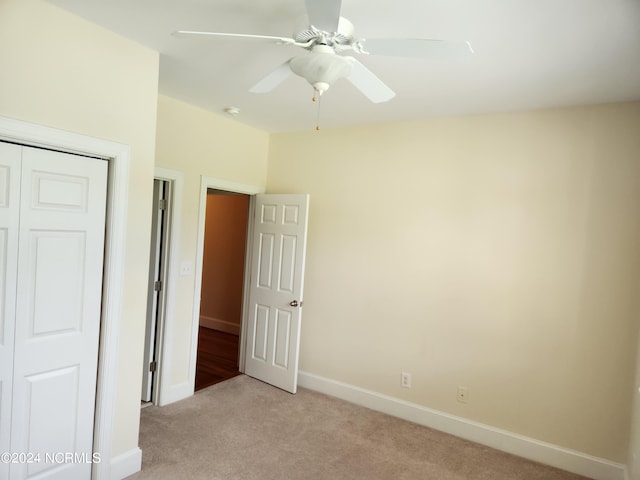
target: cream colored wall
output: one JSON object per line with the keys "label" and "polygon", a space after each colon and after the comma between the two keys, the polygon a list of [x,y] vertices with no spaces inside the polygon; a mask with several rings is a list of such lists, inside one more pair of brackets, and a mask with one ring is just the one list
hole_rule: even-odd
{"label": "cream colored wall", "polygon": [[113,456],[137,448],[141,370],[129,367],[141,364],[144,326],[149,229],[154,156],[158,68],[158,54],[126,40],[40,0],[2,0],[0,6],[0,115],[24,121],[131,145],[130,189],[128,207],[125,280],[118,364],[113,447]]}
{"label": "cream colored wall", "polygon": [[[273,134],[270,143],[267,191],[311,193],[300,369],[609,460],[626,464],[637,333],[640,267],[640,103],[520,113],[454,118],[356,128]],[[400,388],[400,371],[413,373],[412,389]],[[458,385],[468,387],[468,404],[455,401]]]}
{"label": "cream colored wall", "polygon": [[[181,215],[180,238],[180,260],[195,263],[201,175],[241,184],[262,187],[266,185],[267,158],[269,137],[267,133],[248,127],[220,115],[216,115],[168,97],[159,95],[158,111],[156,155],[156,166],[184,172],[184,192]],[[176,301],[176,322],[173,328],[173,341],[171,347],[171,386],[179,385],[189,381],[189,364],[193,323],[194,275],[178,278]]]}

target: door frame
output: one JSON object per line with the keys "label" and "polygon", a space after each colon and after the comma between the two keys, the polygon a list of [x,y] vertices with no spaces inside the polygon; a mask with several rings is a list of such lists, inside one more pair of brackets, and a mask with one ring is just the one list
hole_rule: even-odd
{"label": "door frame", "polygon": [[190,396],[194,394],[197,355],[198,335],[202,282],[202,275],[204,251],[204,242],[207,194],[207,189],[213,189],[249,195],[249,209],[247,241],[245,252],[245,268],[243,296],[243,312],[241,320],[239,358],[239,371],[244,373],[244,357],[245,347],[244,343],[246,323],[246,306],[248,302],[248,287],[250,268],[250,260],[252,229],[255,195],[265,193],[266,188],[262,186],[242,184],[203,175],[201,177],[197,240],[195,266],[195,277],[192,324],[191,351],[189,367]]}
{"label": "door frame", "polygon": [[88,156],[102,158],[108,161],[107,210],[105,230],[105,249],[102,296],[102,302],[94,431],[94,452],[101,453],[101,462],[92,464],[92,478],[96,480],[109,479],[118,474],[112,475],[112,463],[118,463],[113,470],[130,470],[119,462],[115,462],[112,455],[113,425],[116,398],[118,353],[125,269],[125,258],[128,186],[130,163],[130,146],[119,143],[21,121],[0,116],[0,140],[31,146],[53,149]]}
{"label": "door frame", "polygon": [[157,374],[154,380],[154,388],[152,392],[152,404],[163,406],[174,401],[171,391],[170,371],[168,367],[172,365],[171,350],[171,342],[173,341],[176,321],[176,294],[179,270],[180,227],[182,220],[181,214],[184,183],[184,172],[158,167],[154,168],[154,180],[166,181],[170,183],[169,201],[170,207],[166,226],[167,230],[167,241],[169,248],[167,255],[167,265],[164,282],[165,302],[162,314],[158,320],[157,330],[156,347]]}

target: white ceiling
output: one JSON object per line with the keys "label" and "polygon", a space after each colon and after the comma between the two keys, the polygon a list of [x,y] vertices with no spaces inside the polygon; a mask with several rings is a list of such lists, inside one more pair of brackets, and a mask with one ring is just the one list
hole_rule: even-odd
{"label": "white ceiling", "polygon": [[[467,58],[445,59],[416,59],[361,55],[357,58],[396,92],[396,97],[386,103],[372,104],[346,80],[339,80],[322,97],[321,126],[332,127],[419,119],[436,116],[449,116],[634,100],[640,100],[640,0],[376,0],[343,0],[342,15],[354,23],[356,38],[405,37],[470,41],[476,54]],[[269,132],[314,129],[318,106],[311,102],[312,88],[304,79],[293,75],[269,94],[248,93],[248,89],[283,62],[304,51],[294,46],[282,46],[259,40],[232,38],[187,38],[170,35],[177,30],[200,30],[290,37],[298,19],[306,13],[304,0],[49,0],[54,4],[161,53],[159,92],[223,115],[224,107],[233,106],[241,110],[235,120]]]}

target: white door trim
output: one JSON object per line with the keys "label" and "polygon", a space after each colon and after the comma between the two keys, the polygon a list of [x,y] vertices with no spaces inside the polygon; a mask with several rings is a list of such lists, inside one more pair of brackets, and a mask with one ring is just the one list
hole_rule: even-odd
{"label": "white door trim", "polygon": [[176,299],[177,281],[179,277],[179,267],[180,235],[182,216],[182,204],[184,185],[184,174],[179,171],[156,167],[154,171],[154,179],[171,182],[169,217],[167,221],[169,250],[165,289],[166,293],[164,315],[158,328],[159,336],[156,345],[160,350],[155,353],[158,364],[157,377],[152,400],[154,404],[163,406],[171,402],[172,396],[170,386],[170,374],[172,362],[171,351],[171,345],[173,344],[176,319]]}
{"label": "white door trim", "polygon": [[107,197],[107,211],[103,289],[103,305],[102,310],[94,434],[94,452],[100,452],[102,462],[93,464],[92,478],[96,480],[111,479],[114,408],[117,379],[118,347],[124,280],[129,167],[130,163],[130,147],[127,145],[51,128],[4,117],[0,117],[0,139],[33,146],[52,148],[68,152],[100,157],[109,159],[109,177]]}
{"label": "white door trim", "polygon": [[[202,175],[201,180],[196,255],[195,264],[195,278],[193,307],[192,330],[191,348],[189,370],[189,390],[184,397],[194,394],[197,353],[198,332],[200,311],[200,300],[202,284],[202,268],[204,248],[205,219],[206,215],[207,191],[210,188],[253,196],[257,194],[265,193],[265,187],[261,186],[251,185],[237,183]],[[243,317],[241,329],[241,338],[242,338],[245,321]],[[244,349],[242,344],[240,347],[241,358],[242,358]],[[247,244],[247,251],[250,251],[251,246]],[[245,274],[245,285],[248,278]],[[240,371],[244,370],[241,365]]]}

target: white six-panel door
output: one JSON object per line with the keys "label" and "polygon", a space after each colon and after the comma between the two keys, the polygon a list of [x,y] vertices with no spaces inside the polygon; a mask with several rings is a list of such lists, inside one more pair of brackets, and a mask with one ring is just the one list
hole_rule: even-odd
{"label": "white six-panel door", "polygon": [[253,247],[251,265],[251,276],[245,359],[245,373],[292,393],[296,393],[297,381],[300,331],[309,195],[275,195],[256,195],[253,229]]}
{"label": "white six-panel door", "polygon": [[9,471],[10,480],[35,477],[45,479],[85,480],[90,478],[91,469],[98,346],[100,323],[107,173],[107,162],[73,155],[19,146],[21,150],[19,198],[19,224],[10,223],[9,230],[18,229],[16,292],[13,299],[6,300],[15,302],[15,317],[4,320],[14,322],[13,379],[11,390],[11,430],[9,451],[29,454],[32,461],[11,463]]}

